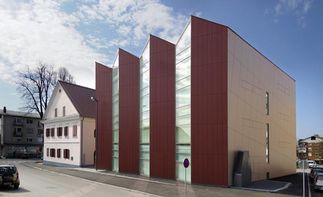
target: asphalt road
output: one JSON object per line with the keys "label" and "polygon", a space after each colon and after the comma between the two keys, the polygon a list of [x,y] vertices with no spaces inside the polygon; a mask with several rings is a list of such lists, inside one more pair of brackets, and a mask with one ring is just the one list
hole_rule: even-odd
{"label": "asphalt road", "polygon": [[23,160],[0,160],[0,164],[4,164],[13,163],[17,166],[19,172],[20,180],[21,184],[19,190],[14,190],[10,188],[0,188],[0,196],[44,196],[48,197],[53,196],[60,196],[64,197],[81,196],[123,196],[121,197],[132,196],[136,197],[145,196],[149,196],[149,194],[109,185],[86,180],[79,178],[61,174],[36,169],[28,167],[22,164]]}
{"label": "asphalt road", "polygon": [[[298,170],[298,173],[297,173],[293,175],[286,176],[273,179],[273,180],[280,181],[289,182],[293,184],[288,188],[284,190],[278,192],[278,193],[297,196],[302,196],[303,194],[303,175],[301,170]],[[308,179],[308,175],[309,174],[305,173],[305,197],[323,197],[323,191],[315,191],[312,184],[311,185]],[[309,172],[309,170],[306,171]]]}

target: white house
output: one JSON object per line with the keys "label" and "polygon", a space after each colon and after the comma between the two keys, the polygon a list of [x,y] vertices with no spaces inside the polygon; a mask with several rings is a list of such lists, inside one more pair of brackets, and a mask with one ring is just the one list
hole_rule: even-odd
{"label": "white house", "polygon": [[77,85],[61,81],[59,81],[56,86],[51,97],[46,111],[44,117],[44,144],[43,159],[45,164],[53,164],[75,166],[87,166],[94,165],[95,145],[95,127],[96,107],[96,103],[90,99],[95,96],[95,90]]}

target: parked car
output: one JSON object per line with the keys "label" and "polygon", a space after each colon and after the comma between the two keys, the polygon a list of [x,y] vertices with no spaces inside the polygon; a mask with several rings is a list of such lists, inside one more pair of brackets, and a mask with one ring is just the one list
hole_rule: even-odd
{"label": "parked car", "polygon": [[311,183],[312,182],[313,182],[315,177],[317,173],[323,173],[323,168],[319,167],[315,167],[313,168],[312,168],[309,175]]}
{"label": "parked car", "polygon": [[17,169],[16,166],[12,165],[0,165],[0,185],[3,186],[10,185],[8,186],[13,186],[14,189],[18,189],[20,184],[19,174]]}
{"label": "parked car", "polygon": [[308,163],[309,168],[312,168],[317,166],[316,162],[313,160],[307,160],[307,165]]}
{"label": "parked car", "polygon": [[317,190],[322,190],[323,192],[323,173],[317,173],[319,174],[315,177],[314,184],[314,189]]}

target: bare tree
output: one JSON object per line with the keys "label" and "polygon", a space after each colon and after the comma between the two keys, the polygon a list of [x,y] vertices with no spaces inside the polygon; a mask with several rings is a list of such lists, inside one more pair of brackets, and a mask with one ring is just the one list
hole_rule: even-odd
{"label": "bare tree", "polygon": [[58,79],[64,81],[71,83],[75,83],[74,78],[65,67],[60,67],[58,70]]}
{"label": "bare tree", "polygon": [[58,73],[54,71],[54,66],[42,63],[40,63],[37,67],[33,69],[28,68],[23,72],[19,72],[17,82],[16,80],[17,85],[17,89],[25,103],[23,109],[30,112],[35,111],[39,114],[40,118],[42,118],[48,106],[49,99],[56,84],[58,79],[66,82],[75,83],[73,76],[69,73],[67,69],[63,67],[59,68]]}
{"label": "bare tree", "polygon": [[43,118],[44,113],[47,108],[47,105],[53,89],[57,81],[56,76],[57,75],[53,68],[54,66],[41,63],[40,62],[37,68],[33,69],[27,68],[26,72],[19,72],[18,76],[17,85],[17,89],[20,94],[22,98],[25,102],[24,109],[30,112],[35,110],[39,114],[40,118]]}

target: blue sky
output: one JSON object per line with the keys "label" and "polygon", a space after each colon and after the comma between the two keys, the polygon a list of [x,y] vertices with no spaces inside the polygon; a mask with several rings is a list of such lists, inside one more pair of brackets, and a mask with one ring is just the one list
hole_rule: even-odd
{"label": "blue sky", "polygon": [[321,122],[323,122],[323,42],[323,0],[273,0],[269,1],[249,0],[225,0],[221,1],[211,0],[198,1],[190,0],[140,0],[98,1],[94,0],[78,1],[66,0],[52,1],[40,0],[12,1],[0,0],[0,106],[6,106],[10,109],[16,110],[22,106],[14,84],[16,72],[24,69],[27,64],[32,67],[40,61],[58,66],[66,66],[74,76],[77,83],[94,88],[94,61],[98,61],[111,66],[118,47],[128,50],[136,55],[140,54],[148,37],[149,33],[159,36],[172,42],[176,41],[191,14],[197,15],[210,20],[229,26],[286,72],[296,79],[297,121],[297,134],[298,138],[306,137],[315,133],[323,135],[323,130]]}

